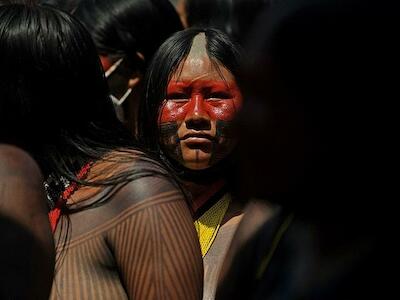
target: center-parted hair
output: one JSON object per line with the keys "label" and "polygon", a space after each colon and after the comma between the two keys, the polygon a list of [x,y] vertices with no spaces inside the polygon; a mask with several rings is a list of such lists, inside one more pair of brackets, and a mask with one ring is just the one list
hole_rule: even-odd
{"label": "center-parted hair", "polygon": [[190,28],[176,33],[163,43],[155,55],[149,66],[145,81],[145,96],[140,106],[139,123],[139,133],[141,141],[150,148],[157,151],[159,150],[158,118],[162,103],[165,99],[168,84],[171,78],[176,71],[189,54],[194,39],[199,33],[204,33],[206,38],[206,50],[211,61],[218,70],[218,64],[220,64],[232,73],[236,77],[238,73],[241,59],[241,54],[240,47],[236,44],[224,33],[215,29]]}

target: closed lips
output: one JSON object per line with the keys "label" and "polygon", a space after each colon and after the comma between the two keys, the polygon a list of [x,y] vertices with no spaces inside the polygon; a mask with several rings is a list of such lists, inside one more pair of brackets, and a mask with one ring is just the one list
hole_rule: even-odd
{"label": "closed lips", "polygon": [[181,140],[185,140],[191,138],[199,138],[211,140],[211,141],[214,140],[214,137],[209,134],[201,133],[189,133],[185,135],[181,138]]}

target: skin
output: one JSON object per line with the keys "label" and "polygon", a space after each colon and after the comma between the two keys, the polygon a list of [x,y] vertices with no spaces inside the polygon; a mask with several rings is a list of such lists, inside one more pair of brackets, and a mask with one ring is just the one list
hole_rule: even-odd
{"label": "skin", "polygon": [[38,167],[31,157],[21,150],[11,146],[0,145],[0,263],[1,267],[0,276],[0,299],[47,299],[50,292],[54,269],[54,245],[47,214],[46,200],[42,183],[42,177]]}
{"label": "skin", "polygon": [[236,145],[236,140],[231,133],[231,122],[242,105],[242,97],[233,75],[219,63],[216,67],[207,55],[205,34],[201,33],[194,38],[192,47],[188,56],[172,77],[167,88],[167,96],[162,107],[159,120],[161,136],[161,143],[165,148],[169,156],[187,168],[194,170],[201,170],[209,168],[229,154]]}
{"label": "skin", "polygon": [[[69,214],[71,230],[69,234],[69,242],[63,250],[64,237],[61,229],[65,226],[66,219],[61,220],[55,233],[58,257],[63,257],[59,264],[50,299],[78,299],[83,295],[96,298],[98,294],[107,299],[190,299],[202,299],[203,273],[202,262],[197,238],[189,211],[182,193],[164,176],[148,176],[122,184],[116,191],[112,192],[110,200],[96,208]],[[88,180],[102,180],[125,170],[135,168],[158,169],[151,164],[137,159],[137,153],[110,153],[106,160],[96,162],[90,169]],[[75,208],[85,203],[95,201],[104,196],[105,187],[82,186],[67,200],[70,207]],[[121,159],[116,164],[114,159]]]}
{"label": "skin", "polygon": [[186,13],[185,6],[186,5],[185,0],[177,0],[175,5],[175,2],[174,4],[179,15],[182,23],[184,27],[184,28],[188,28],[190,26],[188,26]]}

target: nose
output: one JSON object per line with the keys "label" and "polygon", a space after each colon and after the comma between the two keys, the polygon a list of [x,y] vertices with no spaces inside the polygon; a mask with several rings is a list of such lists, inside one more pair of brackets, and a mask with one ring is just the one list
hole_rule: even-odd
{"label": "nose", "polygon": [[206,109],[204,99],[199,95],[195,95],[190,101],[190,106],[187,113],[185,120],[186,125],[187,129],[200,130],[211,130],[211,124],[209,115]]}

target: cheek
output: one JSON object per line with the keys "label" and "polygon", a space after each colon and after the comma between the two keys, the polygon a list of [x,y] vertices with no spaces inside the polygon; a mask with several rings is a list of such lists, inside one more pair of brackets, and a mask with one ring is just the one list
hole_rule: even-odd
{"label": "cheek", "polygon": [[232,121],[235,117],[237,113],[241,106],[241,101],[237,101],[236,99],[232,99],[228,100],[223,100],[213,104],[211,103],[209,106],[209,111],[210,117],[214,120],[228,121]]}
{"label": "cheek", "polygon": [[160,124],[164,123],[173,122],[179,122],[183,120],[184,120],[186,113],[186,106],[182,103],[178,103],[171,101],[165,101],[161,110],[160,115],[159,122]]}

